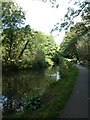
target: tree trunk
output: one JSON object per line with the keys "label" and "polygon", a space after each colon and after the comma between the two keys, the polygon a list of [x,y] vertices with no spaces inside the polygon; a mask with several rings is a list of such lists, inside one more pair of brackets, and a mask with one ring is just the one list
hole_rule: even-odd
{"label": "tree trunk", "polygon": [[29,39],[26,43],[19,56],[18,59],[23,55],[23,53],[27,46],[29,42]]}

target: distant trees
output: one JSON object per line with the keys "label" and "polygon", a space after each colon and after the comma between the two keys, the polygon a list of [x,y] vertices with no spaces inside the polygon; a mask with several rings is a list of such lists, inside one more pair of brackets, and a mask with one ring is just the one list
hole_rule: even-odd
{"label": "distant trees", "polygon": [[[82,57],[80,56],[78,50],[79,52],[79,45],[78,47],[79,42],[80,42],[84,41],[82,40],[82,36],[85,36],[87,34],[87,30],[88,30],[84,23],[83,22],[79,22],[81,23],[78,23],[72,27],[71,27],[69,32],[67,32],[63,41],[61,45],[60,46],[60,52],[63,56],[68,58],[72,58],[76,57],[77,58]],[[86,43],[86,40],[85,41]]]}
{"label": "distant trees", "polygon": [[75,58],[83,60],[88,60],[88,57],[89,57],[88,54],[88,48],[89,44],[87,43],[89,43],[88,32],[88,28],[86,27],[84,22],[79,22],[81,23],[78,23],[72,27],[71,26],[69,33],[68,31],[61,45],[60,46],[60,52],[64,57],[71,58]]}

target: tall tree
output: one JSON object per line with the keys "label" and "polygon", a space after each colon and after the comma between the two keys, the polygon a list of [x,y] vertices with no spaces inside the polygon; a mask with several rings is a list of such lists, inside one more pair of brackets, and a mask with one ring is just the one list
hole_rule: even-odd
{"label": "tall tree", "polygon": [[15,31],[19,29],[21,26],[22,25],[24,24],[25,16],[24,11],[23,13],[22,8],[19,7],[16,3],[12,1],[13,2],[2,2],[2,25],[3,31],[2,35],[3,33],[2,45],[5,45],[6,46],[5,49],[7,56],[7,60],[11,61],[13,57],[13,51],[12,53],[13,49],[17,46],[14,45],[16,41],[16,38],[15,40],[17,33]]}

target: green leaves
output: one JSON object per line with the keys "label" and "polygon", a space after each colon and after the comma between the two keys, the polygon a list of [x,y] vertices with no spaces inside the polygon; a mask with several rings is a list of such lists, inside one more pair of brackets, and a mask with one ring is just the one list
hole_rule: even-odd
{"label": "green leaves", "polygon": [[73,58],[77,57],[75,58],[80,59],[85,60],[85,59],[87,60],[88,49],[88,45],[86,44],[88,44],[88,40],[87,31],[88,31],[87,27],[86,27],[84,22],[80,22],[74,25],[74,26],[70,28],[70,30],[66,35],[61,45],[60,46],[60,53],[65,57],[69,58]]}
{"label": "green leaves", "polygon": [[17,4],[13,2],[2,2],[2,19],[3,29],[12,28],[12,29],[15,28],[19,27],[21,24],[24,24],[25,16],[24,11],[23,13],[22,8],[19,8]]}
{"label": "green leaves", "polygon": [[[88,20],[89,20],[88,24],[90,21],[90,13],[89,15],[90,7],[89,8],[90,3],[89,0],[86,1],[84,0],[79,1],[81,0],[77,1],[79,2],[74,2],[73,5],[68,4],[68,6],[66,14],[65,14],[63,19],[62,17],[62,21],[58,22],[61,24],[57,24],[57,22],[54,26],[54,27],[51,31],[51,33],[55,31],[57,31],[61,32],[63,29],[67,31],[70,27],[70,26],[74,24],[74,20],[77,16],[81,16],[83,20],[83,21]],[[69,2],[70,3],[73,1]],[[56,2],[57,4],[57,1]]]}
{"label": "green leaves", "polygon": [[35,110],[40,107],[41,107],[42,103],[41,97],[39,96],[35,96],[37,97],[33,97],[28,100],[25,106],[25,109],[28,109]]}

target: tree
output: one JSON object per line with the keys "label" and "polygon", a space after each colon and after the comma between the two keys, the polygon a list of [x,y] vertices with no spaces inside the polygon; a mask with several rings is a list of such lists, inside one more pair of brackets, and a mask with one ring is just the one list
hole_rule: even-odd
{"label": "tree", "polygon": [[81,37],[81,39],[79,42],[78,40],[76,46],[79,58],[79,59],[85,61],[83,60],[88,60],[88,43],[86,39],[86,36]]}
{"label": "tree", "polygon": [[[61,45],[60,46],[60,52],[63,56],[68,58],[72,58],[76,57],[78,60],[80,58],[79,53],[79,49],[80,51],[79,47],[78,50],[76,46],[78,46],[80,40],[80,44],[82,42],[83,43],[85,42],[86,44],[86,40],[87,41],[85,37],[84,38],[84,42],[83,41],[83,36],[86,36],[88,28],[87,30],[87,26],[86,28],[85,23],[81,22],[78,23],[72,27],[71,26],[69,33],[68,31]],[[87,54],[87,49],[86,52]],[[83,57],[83,54],[82,55]]]}
{"label": "tree", "polygon": [[2,20],[3,30],[8,28],[12,28],[10,29],[21,27],[22,24],[24,24],[25,17],[25,13],[23,12],[22,8],[18,6],[15,2],[11,1],[12,2],[2,2]]}
{"label": "tree", "polygon": [[44,66],[48,64],[49,65],[51,65],[52,61],[53,60],[51,60],[55,53],[56,53],[56,49],[57,47],[55,43],[54,38],[51,36],[44,35],[42,32],[37,32],[35,35],[34,40],[32,42],[32,47],[31,45],[33,54],[33,60],[35,57],[35,63],[34,61],[35,65],[38,61],[38,64],[42,64],[42,66]]}
{"label": "tree", "polygon": [[[74,24],[74,19],[78,16],[80,16],[85,19],[82,20],[87,19],[89,19],[89,23],[90,21],[90,13],[89,15],[90,7],[90,1],[88,0],[80,0],[77,2],[76,0],[73,5],[75,5],[73,7],[69,7],[67,8],[67,12],[64,16],[63,20],[59,23],[56,23],[54,26],[56,27],[52,29],[51,32],[51,33],[57,30],[57,31],[61,32],[62,29],[65,29],[67,31],[69,27],[70,29],[70,26]],[[87,12],[88,16],[87,18],[85,14],[86,14]],[[69,3],[73,2],[73,0],[69,0],[71,1]],[[56,2],[57,4],[57,1]]]}
{"label": "tree", "polygon": [[4,47],[4,51],[3,51],[6,57],[3,58],[7,61],[10,61],[11,62],[14,57],[15,47],[16,49],[17,40],[15,39],[17,35],[17,30],[18,32],[21,26],[22,25],[24,24],[25,16],[24,11],[23,13],[22,8],[19,7],[16,3],[12,1],[13,2],[2,2],[2,24],[3,30],[2,34],[3,38],[2,40],[2,44]]}

